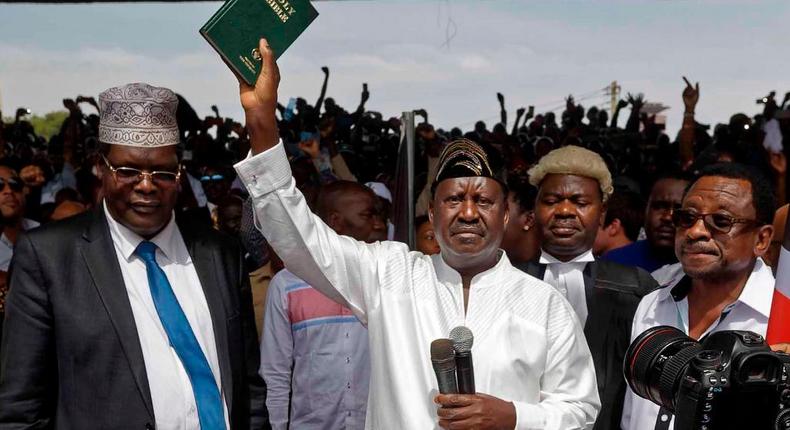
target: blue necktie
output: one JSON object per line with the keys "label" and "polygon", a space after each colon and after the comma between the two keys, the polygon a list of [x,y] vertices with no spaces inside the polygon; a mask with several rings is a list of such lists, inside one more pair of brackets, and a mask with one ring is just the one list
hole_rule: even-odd
{"label": "blue necktie", "polygon": [[135,252],[145,262],[149,286],[158,315],[172,346],[180,359],[187,373],[191,383],[197,407],[201,430],[208,430],[225,429],[224,415],[220,393],[210,367],[164,272],[156,262],[155,257],[156,245],[148,241],[142,241]]}

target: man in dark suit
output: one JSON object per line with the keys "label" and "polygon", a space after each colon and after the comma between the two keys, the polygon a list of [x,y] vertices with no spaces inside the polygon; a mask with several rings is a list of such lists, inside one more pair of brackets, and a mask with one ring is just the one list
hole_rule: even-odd
{"label": "man in dark suit", "polygon": [[633,317],[641,297],[658,287],[655,281],[645,270],[593,258],[592,249],[598,230],[605,217],[605,202],[612,193],[612,179],[604,161],[594,152],[576,146],[568,146],[553,151],[545,156],[529,172],[531,183],[539,188],[535,206],[535,219],[543,238],[539,259],[515,265],[526,272],[554,286],[564,294],[576,312],[583,327],[593,358],[602,406],[594,428],[602,430],[617,429],[623,406],[626,385],[622,372],[622,362],[630,341],[630,334]]}
{"label": "man in dark suit", "polygon": [[265,405],[265,386],[257,373],[259,359],[248,278],[239,246],[232,239],[210,229],[175,222],[174,213],[181,174],[176,149],[178,134],[175,118],[177,100],[172,91],[140,83],[109,89],[100,95],[101,115],[99,135],[102,157],[99,167],[104,200],[96,210],[20,236],[11,266],[4,333],[0,355],[0,429],[37,428],[80,429],[269,429]]}

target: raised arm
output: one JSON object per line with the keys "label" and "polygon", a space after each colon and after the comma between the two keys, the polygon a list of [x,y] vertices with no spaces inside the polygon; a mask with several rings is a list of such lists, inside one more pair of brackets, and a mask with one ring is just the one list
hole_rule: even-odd
{"label": "raised arm", "polygon": [[516,116],[511,134],[512,136],[516,136],[518,132],[519,126],[520,121],[524,114],[525,114],[526,110],[524,107],[520,107],[522,108],[517,109]]}
{"label": "raised arm", "polygon": [[619,115],[622,109],[626,107],[629,103],[625,100],[621,99],[616,106],[611,120],[610,127],[611,128],[615,128],[615,130],[618,126],[618,123]]}
{"label": "raised arm", "polygon": [[326,65],[321,68],[324,74],[324,78],[320,94],[318,99],[315,105],[315,112],[318,117],[320,117],[320,114],[326,94],[329,76],[329,69]]}
{"label": "raised arm", "polygon": [[503,126],[507,127],[507,112],[505,106],[504,96],[503,94],[498,92],[497,94],[497,98],[500,106],[500,120]]}
{"label": "raised arm", "polygon": [[683,92],[682,96],[685,110],[683,120],[682,127],[679,133],[679,145],[681,165],[685,168],[692,164],[694,156],[694,145],[696,129],[695,114],[695,108],[699,98],[699,82],[694,86],[683,76],[686,86]]}
{"label": "raised arm", "polygon": [[258,227],[291,272],[332,299],[351,308],[362,321],[366,321],[366,311],[372,297],[377,297],[379,284],[378,271],[379,256],[384,248],[391,250],[399,249],[403,259],[407,254],[407,248],[390,243],[366,245],[346,236],[340,236],[311,212],[301,192],[296,189],[284,148],[279,142],[274,115],[279,79],[279,73],[270,48],[265,41],[261,41],[260,50],[263,55],[262,71],[254,87],[241,83],[241,102],[244,109],[250,134],[251,152],[254,156],[234,166],[251,195]]}

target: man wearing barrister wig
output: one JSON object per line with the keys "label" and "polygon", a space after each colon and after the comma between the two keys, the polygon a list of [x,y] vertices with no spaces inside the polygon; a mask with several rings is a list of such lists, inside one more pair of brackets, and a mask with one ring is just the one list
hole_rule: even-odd
{"label": "man wearing barrister wig", "polygon": [[104,200],[97,210],[21,235],[11,265],[2,350],[0,354],[0,429],[23,428],[101,429],[269,429],[265,406],[265,387],[257,372],[259,361],[248,277],[239,246],[227,237],[209,229],[175,222],[174,212],[181,176],[176,148],[179,141],[175,117],[177,98],[172,91],[143,84],[132,84],[108,89],[100,95],[100,172]]}
{"label": "man wearing barrister wig", "polygon": [[[476,143],[464,139],[450,143],[441,156],[438,172],[433,181],[433,198],[429,214],[442,250],[433,257],[410,251],[405,244],[394,242],[363,243],[335,233],[310,211],[302,194],[296,189],[282,144],[279,140],[275,116],[279,73],[269,45],[262,39],[263,68],[255,87],[241,83],[241,98],[251,139],[251,157],[235,166],[251,195],[260,229],[289,270],[331,298],[348,307],[368,327],[371,364],[371,374],[366,429],[425,429],[436,428],[473,429],[565,429],[588,428],[593,424],[599,405],[592,359],[581,329],[568,302],[552,287],[514,268],[499,247],[507,217],[506,189],[491,154]],[[431,366],[429,348],[433,339],[446,338],[452,328],[465,324],[474,334],[473,356],[477,395],[438,395],[437,382]]]}
{"label": "man wearing barrister wig", "polygon": [[603,159],[595,152],[576,146],[566,146],[550,152],[528,171],[530,183],[539,188],[535,204],[535,218],[543,240],[540,255],[533,261],[516,264],[518,268],[552,285],[568,299],[584,329],[584,333],[593,357],[602,406],[594,430],[618,429],[627,386],[622,373],[622,363],[629,344],[631,323],[641,297],[657,288],[657,284],[647,271],[595,258],[592,251],[597,234],[606,216],[606,202],[613,192],[611,175]]}

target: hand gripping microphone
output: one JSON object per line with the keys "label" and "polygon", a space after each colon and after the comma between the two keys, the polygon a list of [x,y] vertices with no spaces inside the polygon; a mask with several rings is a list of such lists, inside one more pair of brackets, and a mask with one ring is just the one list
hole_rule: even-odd
{"label": "hand gripping microphone", "polygon": [[459,326],[452,329],[450,335],[455,353],[455,362],[457,370],[457,383],[460,394],[475,394],[474,370],[471,350],[474,338],[471,330],[464,326]]}
{"label": "hand gripping microphone", "polygon": [[431,360],[436,376],[440,393],[445,394],[458,394],[458,388],[456,380],[456,368],[455,355],[452,341],[448,339],[436,339],[431,344]]}

